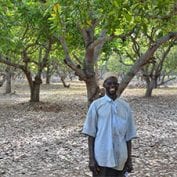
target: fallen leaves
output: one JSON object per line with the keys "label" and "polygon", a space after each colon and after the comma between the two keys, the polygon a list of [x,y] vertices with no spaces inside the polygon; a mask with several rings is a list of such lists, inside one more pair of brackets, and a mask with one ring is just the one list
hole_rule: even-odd
{"label": "fallen leaves", "polygon": [[[17,89],[17,95],[9,96],[0,95],[2,99],[0,106],[0,176],[3,177],[87,177],[92,176],[88,168],[88,160],[87,139],[81,133],[82,128],[87,108],[85,92],[78,88],[76,83],[73,88],[60,90],[56,85],[50,89],[48,85],[42,92],[42,102],[32,105],[28,102],[28,98],[24,91],[20,95]],[[137,126],[138,138],[133,141],[133,152],[134,172],[128,176],[133,177],[139,177],[143,176],[150,177],[175,177],[177,173],[177,99],[177,95],[174,91],[172,95],[170,91],[161,89],[151,98],[144,98],[142,89],[138,93],[136,89],[127,89],[123,96],[130,104],[134,111],[134,115]]]}

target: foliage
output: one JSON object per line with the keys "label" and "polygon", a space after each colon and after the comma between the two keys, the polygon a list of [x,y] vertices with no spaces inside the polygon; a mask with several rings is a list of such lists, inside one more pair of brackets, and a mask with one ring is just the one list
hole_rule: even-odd
{"label": "foliage", "polygon": [[[53,59],[60,63],[64,69],[63,60],[67,58],[66,53],[70,55],[72,59],[70,64],[75,63],[76,68],[69,66],[77,71],[77,66],[81,67],[77,74],[87,73],[85,66],[90,67],[98,62],[99,66],[108,63],[108,69],[114,71],[123,72],[129,71],[129,66],[134,64],[159,38],[175,30],[176,30],[177,12],[176,14],[177,6],[176,1],[172,0],[159,0],[155,1],[145,0],[112,0],[108,1],[104,0],[80,0],[76,1],[70,0],[39,0],[41,1],[31,0],[14,1],[8,0],[5,2],[0,0],[0,37],[1,41],[0,48],[0,53],[4,56],[8,56],[11,62],[18,64],[24,64],[24,52],[27,53],[29,61],[27,67],[32,73],[37,73],[41,65],[44,56],[48,41],[52,41],[52,47],[47,65],[50,64]],[[89,62],[87,57],[91,52],[91,46],[95,53]],[[64,51],[59,42],[61,37],[66,43]],[[170,67],[167,61],[164,67]],[[136,42],[136,48],[133,42]]]}
{"label": "foliage", "polygon": [[166,73],[170,74],[175,75],[177,74],[177,56],[176,45],[169,55],[165,61],[163,69],[167,72]]}
{"label": "foliage", "polygon": [[[106,29],[111,36],[112,34],[117,35],[128,32],[138,25],[138,31],[133,31],[136,33],[140,30],[145,33],[150,32],[149,27],[154,28],[158,28],[156,39],[165,34],[172,29],[176,28],[176,23],[174,23],[176,16],[175,12],[176,6],[175,1],[171,0],[164,0],[163,3],[159,0],[152,3],[150,0],[146,1],[141,1],[137,0],[133,1],[117,0],[106,1],[102,0],[93,0],[89,1],[87,0],[75,1],[67,0],[37,1],[32,0],[14,1],[1,1],[0,13],[1,25],[2,30],[0,35],[2,43],[1,43],[0,51],[15,51],[15,55],[20,53],[21,49],[28,43],[34,42],[38,36],[41,42],[50,36],[54,35],[55,37],[59,37],[61,35],[65,35],[68,44],[71,52],[77,53],[79,57],[82,61],[84,52],[83,50],[84,44],[80,30],[84,28],[89,28],[96,21],[95,36],[96,38],[99,34],[101,30]],[[123,41],[123,42],[118,39],[113,43],[116,48],[122,52],[127,49],[130,49],[130,45],[128,40]],[[110,56],[113,49],[108,45],[106,43],[103,49],[105,55]],[[146,41],[144,41],[142,46],[147,45]],[[28,33],[25,33],[28,27]],[[18,58],[18,56],[14,56],[14,58]],[[140,38],[142,39],[143,32]]]}

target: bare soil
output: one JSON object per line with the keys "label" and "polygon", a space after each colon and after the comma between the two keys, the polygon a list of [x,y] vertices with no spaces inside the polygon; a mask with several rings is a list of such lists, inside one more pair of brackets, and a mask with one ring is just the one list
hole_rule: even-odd
{"label": "bare soil", "polygon": [[[60,84],[42,85],[41,92],[41,102],[36,104],[29,103],[29,89],[26,83],[18,83],[13,86],[14,93],[6,95],[3,94],[3,87],[0,88],[0,173],[0,177],[87,177],[91,176],[88,166],[87,138],[82,135],[81,132],[87,109],[87,99],[85,85],[81,82],[72,82],[69,89],[65,88]],[[126,89],[122,97],[130,103],[134,111],[135,120],[137,125],[138,138],[133,141],[133,153],[134,171],[128,176],[133,177],[177,177],[177,88],[163,88],[154,90],[152,98],[144,98],[144,89]]]}

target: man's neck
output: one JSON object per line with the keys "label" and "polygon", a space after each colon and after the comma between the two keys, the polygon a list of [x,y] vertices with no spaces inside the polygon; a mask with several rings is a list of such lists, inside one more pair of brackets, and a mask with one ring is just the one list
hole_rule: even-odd
{"label": "man's neck", "polygon": [[117,97],[117,95],[116,94],[112,95],[107,94],[107,96],[113,100],[114,101]]}

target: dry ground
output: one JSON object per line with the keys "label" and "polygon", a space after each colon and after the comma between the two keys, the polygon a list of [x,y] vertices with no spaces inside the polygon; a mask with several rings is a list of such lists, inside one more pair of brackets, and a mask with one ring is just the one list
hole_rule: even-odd
{"label": "dry ground", "polygon": [[[16,90],[16,94],[4,95],[2,86],[0,90],[0,177],[87,177],[92,175],[87,168],[88,164],[87,139],[81,133],[86,111],[86,91],[83,83],[73,82],[70,89],[63,88],[62,85],[43,85],[41,91],[41,103],[33,105],[28,102],[29,98],[28,88],[25,84],[15,84],[12,88]],[[153,97],[148,99],[143,97],[144,89],[127,89],[122,96],[129,102],[133,109],[137,126],[138,138],[133,141],[133,150],[134,172],[128,176],[133,177],[177,177],[177,89],[171,88],[166,89],[158,89],[154,91]]]}

